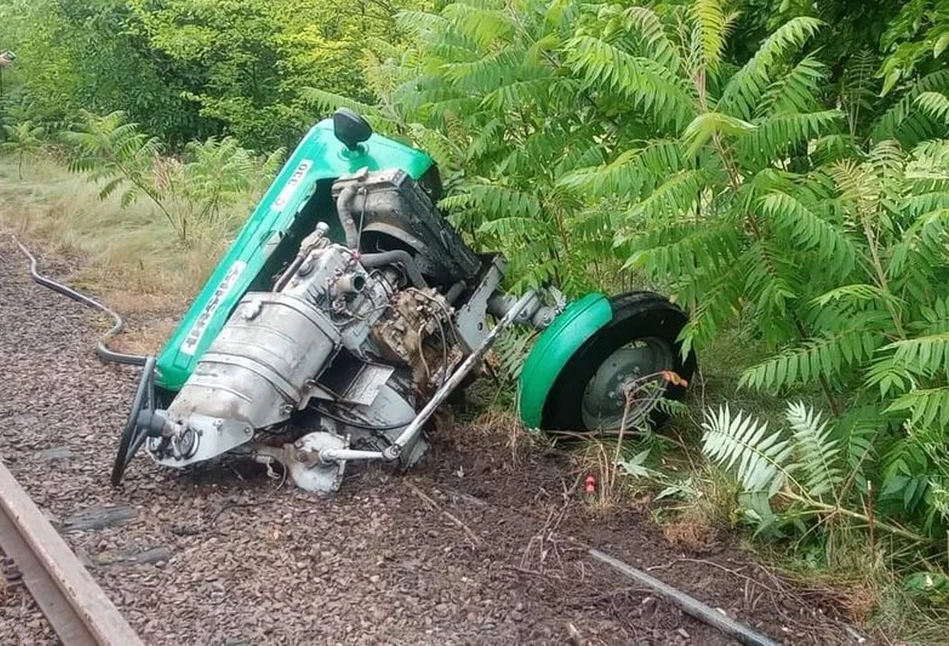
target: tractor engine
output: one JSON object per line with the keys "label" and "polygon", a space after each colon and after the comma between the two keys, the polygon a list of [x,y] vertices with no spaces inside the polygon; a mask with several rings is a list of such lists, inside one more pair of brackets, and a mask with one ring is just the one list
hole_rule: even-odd
{"label": "tractor engine", "polygon": [[[359,254],[359,240],[343,246],[330,240],[328,223],[319,222],[300,244],[296,256],[275,280],[272,291],[248,292],[240,301],[219,334],[199,360],[193,372],[166,410],[156,410],[147,449],[159,463],[180,468],[228,452],[249,452],[264,463],[275,460],[288,465],[299,485],[316,490],[334,489],[337,484],[324,482],[328,470],[310,469],[302,457],[308,450],[341,449],[352,446],[379,451],[390,445],[415,416],[417,400],[428,398],[445,380],[464,355],[455,338],[454,311],[446,296],[427,284],[413,256],[402,248]],[[422,437],[399,457],[406,466],[415,462],[427,447]],[[370,191],[362,191],[361,210],[373,207]],[[345,227],[347,207],[341,199],[353,199],[352,191],[339,199]],[[272,444],[272,438],[297,440],[280,448]],[[306,478],[318,479],[307,487]]]}

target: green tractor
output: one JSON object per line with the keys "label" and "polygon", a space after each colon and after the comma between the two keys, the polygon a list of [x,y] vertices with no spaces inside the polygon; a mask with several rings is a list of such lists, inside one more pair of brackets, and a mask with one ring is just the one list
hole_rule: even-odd
{"label": "green tractor", "polygon": [[366,120],[343,108],[311,130],[291,156],[159,355],[147,360],[116,458],[111,480],[118,485],[131,458],[142,448],[161,465],[180,468],[226,454],[240,454],[264,463],[281,462],[298,487],[328,493],[339,487],[347,461],[373,460],[409,468],[422,457],[428,445],[423,430],[432,414],[452,392],[478,376],[486,353],[504,329],[516,324],[543,330],[522,367],[518,395],[519,414],[528,428],[588,432],[640,428],[661,418],[660,399],[680,399],[696,366],[693,354],[684,356],[677,340],[688,316],[664,297],[647,291],[610,297],[594,292],[568,304],[554,285],[513,296],[500,290],[507,266],[502,254],[473,252],[435,207],[442,191],[438,171],[429,155],[373,133]]}

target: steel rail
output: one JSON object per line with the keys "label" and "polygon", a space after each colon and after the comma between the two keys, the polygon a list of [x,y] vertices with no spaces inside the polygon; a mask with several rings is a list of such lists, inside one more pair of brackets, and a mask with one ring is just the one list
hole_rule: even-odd
{"label": "steel rail", "polygon": [[70,646],[143,646],[141,640],[26,492],[4,465],[0,462],[0,548],[6,556],[12,560],[23,581],[63,644]]}

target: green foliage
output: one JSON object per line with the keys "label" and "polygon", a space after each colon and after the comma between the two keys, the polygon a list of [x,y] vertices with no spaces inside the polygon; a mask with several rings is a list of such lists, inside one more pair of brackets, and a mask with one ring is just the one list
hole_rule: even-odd
{"label": "green foliage", "polygon": [[0,151],[8,152],[16,155],[18,162],[18,178],[23,180],[23,164],[25,158],[37,152],[43,143],[44,128],[35,124],[28,119],[12,125],[3,125],[3,129],[6,135],[6,141],[0,142]]}
{"label": "green foliage", "polygon": [[0,18],[4,25],[4,46],[18,52],[17,61],[10,74],[34,106],[31,118],[51,124],[51,130],[59,129],[83,109],[102,113],[122,109],[152,133],[171,141],[193,136],[205,136],[214,125],[201,118],[180,95],[187,85],[168,58],[148,47],[137,30],[135,18],[125,0],[11,0],[0,7]]}
{"label": "green foliage", "polygon": [[242,145],[269,150],[296,142],[313,120],[301,90],[311,85],[368,99],[370,95],[360,65],[369,37],[398,41],[392,14],[400,8],[415,8],[416,2],[347,2],[332,0],[11,0],[0,7],[0,19],[4,23],[3,46],[18,52],[17,61],[10,74],[34,104],[33,120],[50,122],[54,130],[84,110],[101,114],[121,110],[146,131],[174,148],[212,136],[235,136]]}
{"label": "green foliage", "polygon": [[198,234],[219,235],[225,232],[232,216],[231,208],[245,201],[248,195],[260,194],[277,172],[283,153],[282,149],[261,159],[251,151],[240,147],[233,138],[215,139],[189,143],[180,158],[165,156],[157,139],[147,136],[120,111],[103,116],[84,113],[82,124],[62,135],[70,150],[70,170],[82,173],[101,186],[99,198],[103,200],[120,191],[122,205],[128,207],[144,196],[167,219],[181,243],[187,244]]}
{"label": "green foliage", "polygon": [[[741,375],[742,387],[775,391],[802,388],[823,393],[833,417],[824,425],[800,408],[788,414],[792,432],[784,445],[744,418],[730,435],[720,416],[713,455],[728,456],[729,442],[759,449],[758,459],[737,463],[741,482],[768,495],[784,475],[796,477],[795,494],[828,506],[843,487],[841,477],[870,488],[881,513],[936,533],[944,520],[933,502],[948,462],[930,447],[945,443],[949,409],[944,333],[949,330],[945,220],[949,209],[949,148],[946,144],[949,77],[942,69],[906,79],[887,98],[880,100],[879,49],[846,54],[829,67],[814,46],[841,29],[795,2],[743,58],[730,57],[729,36],[749,25],[718,0],[630,7],[606,3],[473,0],[450,5],[438,13],[408,12],[398,18],[414,44],[400,52],[375,45],[369,68],[378,103],[354,103],[383,131],[435,150],[451,191],[441,205],[477,245],[505,252],[519,287],[555,280],[573,295],[594,287],[610,290],[631,279],[662,287],[691,309],[692,319],[682,336],[686,348],[703,348],[739,319],[774,354]],[[789,447],[821,472],[796,471],[780,461]],[[324,109],[348,104],[342,96],[311,89],[309,97]],[[863,412],[859,419],[844,413],[842,404]]]}
{"label": "green foliage", "polygon": [[782,440],[779,433],[766,433],[769,426],[741,413],[733,417],[729,409],[723,406],[717,413],[710,413],[704,425],[703,450],[708,457],[720,463],[727,469],[733,469],[744,493],[753,496],[764,496],[769,499],[778,493],[784,485],[788,474],[785,466],[793,449],[787,440]]}
{"label": "green foliage", "polygon": [[848,461],[842,429],[822,419],[821,415],[801,402],[787,404],[785,416],[790,432],[779,430],[768,433],[768,424],[741,412],[734,414],[726,407],[707,412],[703,428],[703,453],[737,480],[740,486],[739,499],[749,520],[755,524],[759,532],[780,533],[792,528],[805,534],[811,533],[816,524],[832,525],[835,518],[845,518],[917,542],[925,542],[925,538],[914,534],[898,525],[884,522],[866,514],[862,493],[852,485],[865,479],[868,466],[863,460],[853,464]]}
{"label": "green foliage", "polygon": [[884,78],[883,94],[890,92],[900,81],[912,78],[916,70],[933,71],[940,64],[941,58],[949,45],[949,3],[944,0],[911,0],[903,5],[899,12],[889,24],[881,40],[881,47],[887,55],[879,74]]}

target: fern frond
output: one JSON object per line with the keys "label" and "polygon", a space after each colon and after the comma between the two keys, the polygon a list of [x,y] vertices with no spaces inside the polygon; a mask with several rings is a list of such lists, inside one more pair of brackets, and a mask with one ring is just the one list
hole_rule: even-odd
{"label": "fern frond", "polygon": [[734,17],[725,13],[724,4],[721,0],[696,0],[691,4],[690,11],[691,17],[695,23],[701,48],[702,59],[705,66],[714,69],[721,61],[724,48]]}
{"label": "fern frond", "polygon": [[[486,94],[482,102],[485,107],[493,110],[502,111],[519,109],[535,104],[546,105],[552,88],[556,88],[561,91],[565,89],[562,84],[562,80],[554,77],[545,77],[533,79],[519,80],[504,83],[504,79],[496,77],[502,84]],[[488,84],[482,84],[483,88]]]}
{"label": "fern frond", "polygon": [[591,167],[596,167],[604,162],[604,151],[601,145],[595,141],[577,145],[569,145],[564,149],[560,158],[553,168],[553,176],[557,178],[557,186],[563,186],[569,185],[562,180],[569,175]]}
{"label": "fern frond", "polygon": [[497,185],[480,184],[469,187],[468,192],[471,205],[481,207],[489,213],[488,217],[510,217],[537,218],[541,217],[542,207],[540,202],[535,195],[523,192],[515,189]]}
{"label": "fern frond", "polygon": [[886,348],[894,351],[894,360],[899,364],[904,366],[914,374],[931,377],[942,374],[949,376],[949,333],[941,333],[932,335],[903,340],[889,344]]}
{"label": "fern frond", "polygon": [[653,10],[646,7],[636,6],[624,10],[623,17],[628,30],[638,34],[642,38],[647,55],[674,74],[683,67],[676,45],[667,36],[660,18]]}
{"label": "fern frond", "polygon": [[879,388],[880,398],[887,398],[892,392],[899,393],[905,392],[913,386],[914,381],[913,376],[906,366],[896,360],[892,352],[882,355],[874,360],[867,369],[865,383],[868,388]]}
{"label": "fern frond", "polygon": [[850,410],[834,423],[834,431],[843,452],[848,471],[847,477],[855,482],[857,490],[866,490],[867,473],[873,465],[878,454],[877,441],[889,428],[888,420],[881,419],[879,406],[868,405],[860,408]]}
{"label": "fern frond", "polygon": [[764,493],[770,498],[779,492],[786,482],[787,474],[785,468],[790,458],[792,449],[788,440],[782,440],[779,432],[768,434],[767,424],[741,412],[733,416],[727,405],[719,408],[717,412],[707,412],[703,424],[703,453],[727,471],[733,471],[744,492],[749,494]]}
{"label": "fern frond", "polygon": [[[777,330],[791,328],[786,324],[789,304],[799,299],[803,291],[803,277],[797,269],[792,259],[785,255],[772,241],[760,240],[748,248],[739,261],[744,264],[746,273],[745,288],[745,297],[753,302],[759,319]],[[781,335],[771,335],[773,341],[780,340]]]}
{"label": "fern frond", "polygon": [[942,429],[949,425],[949,387],[936,387],[936,388],[913,390],[899,397],[887,407],[885,412],[895,413],[900,412],[907,412],[912,424],[927,427],[937,423]]}
{"label": "fern frond", "polygon": [[746,133],[738,143],[739,153],[748,160],[760,163],[767,163],[782,157],[788,152],[813,139],[830,134],[837,128],[844,115],[841,111],[835,109],[808,113],[785,113],[774,116],[758,123],[756,128]]}
{"label": "fern frond", "polygon": [[435,40],[434,35],[448,31],[451,26],[451,21],[446,17],[436,14],[413,10],[404,10],[396,14],[395,19],[396,24],[401,30],[418,38]]}
{"label": "fern frond", "polygon": [[683,133],[683,140],[688,146],[685,156],[692,157],[696,156],[701,148],[716,134],[721,134],[734,137],[749,133],[757,127],[753,124],[723,113],[715,112],[707,112],[699,115],[688,124]]}
{"label": "fern frond", "polygon": [[737,115],[746,120],[751,119],[763,95],[773,80],[771,75],[777,63],[794,50],[804,45],[806,41],[815,35],[822,24],[820,20],[801,16],[793,19],[781,26],[766,39],[753,56],[740,70],[733,75],[724,88],[721,98],[715,108],[716,111]]}
{"label": "fern frond", "polygon": [[641,147],[632,147],[622,153],[613,161],[597,167],[580,169],[565,175],[558,180],[558,185],[594,197],[608,197],[612,196],[631,197],[654,190],[656,185],[670,173],[678,172],[684,168],[684,159],[680,143],[676,140],[668,139],[651,140]]}
{"label": "fern frond", "polygon": [[942,94],[937,92],[922,92],[915,100],[915,104],[932,118],[937,121],[943,123],[949,123],[949,98]]}
{"label": "fern frond", "polygon": [[632,107],[641,109],[661,126],[672,126],[677,129],[693,118],[694,108],[692,100],[678,77],[655,61],[647,58],[633,56],[610,43],[591,36],[578,36],[565,43],[567,65],[584,79],[586,86],[622,97],[632,102]]}
{"label": "fern frond", "polygon": [[903,93],[902,97],[875,122],[871,132],[871,138],[875,141],[882,141],[888,139],[896,139],[905,145],[912,145],[927,138],[932,132],[931,123],[928,117],[915,109],[915,101],[922,93],[932,91],[944,91],[949,88],[949,70],[942,69],[922,77]]}
{"label": "fern frond", "polygon": [[499,366],[502,377],[513,383],[518,379],[532,341],[537,335],[536,331],[516,328],[509,328],[498,337],[494,351],[499,360]]}
{"label": "fern frond", "polygon": [[690,212],[699,198],[705,172],[700,169],[686,169],[672,175],[656,188],[644,199],[634,204],[627,214],[627,223],[633,227],[639,226],[644,222],[661,220],[671,214],[681,217]]}
{"label": "fern frond", "polygon": [[540,236],[544,237],[557,234],[555,230],[548,222],[530,217],[503,216],[484,221],[478,228],[478,233],[493,234],[507,238],[514,236]]}
{"label": "fern frond", "polygon": [[515,33],[516,27],[514,19],[503,11],[491,8],[479,7],[461,2],[449,4],[443,9],[441,15],[449,20],[453,29],[460,35],[476,43],[481,48],[486,49],[499,41],[506,40]]}
{"label": "fern frond", "polygon": [[693,349],[707,347],[736,317],[740,310],[741,298],[741,286],[744,269],[738,262],[722,265],[714,271],[707,271],[699,273],[679,290],[685,302],[697,302],[698,306],[692,309],[689,322],[680,334],[683,356]]}
{"label": "fern frond", "polygon": [[670,222],[664,226],[652,228],[628,238],[619,233],[619,240],[628,244],[632,253],[623,267],[640,269],[658,279],[664,276],[695,273],[702,269],[709,269],[737,262],[742,243],[731,226],[726,225],[698,227],[680,220]]}
{"label": "fern frond", "polygon": [[780,192],[774,192],[763,197],[761,201],[762,213],[781,231],[787,234],[793,242],[801,248],[814,251],[827,262],[836,275],[848,275],[856,266],[857,250],[846,233],[833,224],[819,217],[793,196]]}
{"label": "fern frond", "polygon": [[[448,63],[442,66],[442,74],[458,88],[472,94],[486,94],[519,81],[525,53],[522,47],[508,47],[486,56],[480,57],[474,60]],[[498,103],[498,97],[494,96],[493,101]],[[509,92],[514,91],[509,87]]]}
{"label": "fern frond", "polygon": [[832,378],[839,374],[844,367],[853,365],[866,359],[882,344],[878,335],[860,330],[847,330],[836,334],[819,337],[804,342],[798,347],[787,351],[748,369],[743,373],[739,381],[740,386],[756,389],[779,389],[793,384],[808,383],[816,380],[820,377]]}
{"label": "fern frond", "polygon": [[840,286],[824,293],[814,299],[812,303],[825,308],[828,304],[843,301],[848,303],[871,302],[889,303],[895,306],[901,305],[900,299],[874,285],[860,283]]}
{"label": "fern frond", "polygon": [[843,480],[843,471],[838,463],[841,450],[838,441],[831,439],[831,430],[826,422],[822,421],[819,413],[799,402],[790,402],[785,414],[793,432],[793,445],[800,468],[807,477],[803,480],[796,478],[811,498],[819,499],[828,494],[836,494]]}
{"label": "fern frond", "polygon": [[755,111],[755,116],[761,118],[771,114],[794,113],[804,113],[816,111],[819,107],[818,96],[821,82],[827,78],[826,67],[814,55],[808,55],[795,65],[790,71],[773,82],[763,94],[760,103]]}
{"label": "fern frond", "polygon": [[920,310],[921,322],[920,332],[924,335],[932,335],[945,333],[949,333],[949,296],[945,296],[937,299],[931,305],[923,305]]}

